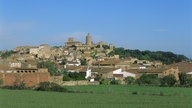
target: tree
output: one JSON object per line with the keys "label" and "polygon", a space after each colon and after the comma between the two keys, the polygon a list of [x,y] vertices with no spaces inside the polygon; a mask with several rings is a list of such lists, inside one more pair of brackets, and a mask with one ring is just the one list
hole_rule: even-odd
{"label": "tree", "polygon": [[107,45],[102,45],[102,46],[105,50],[110,48],[109,47],[108,45]]}
{"label": "tree", "polygon": [[51,82],[40,82],[38,88],[37,86],[36,90],[41,91],[52,91],[61,92],[65,92],[68,90],[59,85],[55,83]]}
{"label": "tree", "polygon": [[110,81],[110,84],[113,85],[119,85],[120,83],[120,81],[118,80],[112,79],[114,80]]}
{"label": "tree", "polygon": [[67,61],[66,59],[63,59],[61,63],[59,64],[62,65],[66,65]]}
{"label": "tree", "polygon": [[49,71],[51,75],[60,75],[60,72],[58,71],[56,63],[49,61],[41,61],[43,62],[39,62],[37,65],[38,68],[48,68],[48,72]]}
{"label": "tree", "polygon": [[65,72],[63,76],[63,81],[72,81],[85,80],[85,73],[69,72]]}
{"label": "tree", "polygon": [[17,52],[14,52],[12,49],[11,51],[7,51],[1,54],[1,56],[3,59],[7,58],[11,55]]}
{"label": "tree", "polygon": [[174,75],[170,74],[171,75],[168,75],[162,78],[160,82],[161,82],[161,86],[167,86],[171,87],[175,85],[176,81],[176,79]]}
{"label": "tree", "polygon": [[187,79],[188,81],[187,76],[187,74],[182,72],[183,73],[179,73],[179,81],[181,86],[186,86],[187,84]]}
{"label": "tree", "polygon": [[81,61],[81,65],[86,65],[87,64],[86,59],[82,59]]}
{"label": "tree", "polygon": [[115,53],[113,54],[118,54],[120,57],[121,58],[133,57],[138,59],[141,60],[157,61],[160,61],[164,63],[165,64],[170,64],[180,62],[184,60],[188,60],[190,59],[183,55],[178,55],[171,52],[155,51],[156,52],[152,51],[145,50],[147,51],[141,51],[137,49],[135,50],[125,49],[121,47],[119,48],[115,48],[113,52]]}
{"label": "tree", "polygon": [[140,85],[144,84],[145,85],[158,85],[159,83],[159,79],[157,74],[145,74],[141,75],[139,79],[136,80],[136,83]]}
{"label": "tree", "polygon": [[129,76],[124,79],[124,80],[127,85],[129,85],[134,84],[135,80],[133,77]]}
{"label": "tree", "polygon": [[109,85],[110,83],[109,79],[101,79],[100,84],[105,85]]}
{"label": "tree", "polygon": [[192,78],[188,78],[187,81],[187,87],[192,87]]}

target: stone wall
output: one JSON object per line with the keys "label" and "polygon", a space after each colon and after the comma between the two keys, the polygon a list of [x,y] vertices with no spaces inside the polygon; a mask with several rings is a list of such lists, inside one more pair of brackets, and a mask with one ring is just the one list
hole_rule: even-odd
{"label": "stone wall", "polygon": [[3,84],[1,85],[6,86],[11,86],[15,84],[16,83],[23,82],[25,83],[26,87],[31,87],[36,86],[41,82],[45,82],[49,81],[49,72],[12,72],[8,73],[4,72],[0,72],[0,79],[4,80],[3,81]]}
{"label": "stone wall", "polygon": [[81,80],[83,81],[63,81],[62,86],[70,86],[83,85],[99,85],[99,82],[90,82],[86,80]]}

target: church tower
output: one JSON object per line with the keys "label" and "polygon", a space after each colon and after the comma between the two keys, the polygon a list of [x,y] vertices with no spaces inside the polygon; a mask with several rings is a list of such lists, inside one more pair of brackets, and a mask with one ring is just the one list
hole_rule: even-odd
{"label": "church tower", "polygon": [[90,33],[88,33],[88,35],[86,37],[86,45],[87,45],[91,46],[92,42],[92,39]]}

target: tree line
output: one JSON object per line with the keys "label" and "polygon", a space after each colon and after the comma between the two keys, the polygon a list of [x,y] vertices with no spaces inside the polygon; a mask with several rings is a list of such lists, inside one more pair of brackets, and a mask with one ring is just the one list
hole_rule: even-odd
{"label": "tree line", "polygon": [[158,86],[169,87],[177,86],[184,87],[192,87],[192,77],[190,75],[186,75],[188,74],[181,72],[183,73],[179,73],[178,75],[179,77],[178,82],[175,77],[175,76],[171,74],[163,77],[162,78],[158,78],[158,75],[156,74],[144,74],[139,77],[141,78],[136,79],[132,77],[129,77],[131,76],[125,78],[124,80],[127,85],[131,85],[135,84],[140,85]]}
{"label": "tree line", "polygon": [[184,60],[189,60],[189,58],[187,58],[187,57],[183,55],[175,54],[172,52],[156,51],[148,51],[150,50],[141,51],[137,49],[136,50],[126,49],[125,49],[121,47],[119,48],[115,48],[114,51],[113,50],[110,54],[109,52],[109,56],[114,55],[116,54],[120,56],[120,58],[126,58],[131,57],[136,58],[140,60],[158,61],[160,61],[164,64],[171,64],[183,61]]}

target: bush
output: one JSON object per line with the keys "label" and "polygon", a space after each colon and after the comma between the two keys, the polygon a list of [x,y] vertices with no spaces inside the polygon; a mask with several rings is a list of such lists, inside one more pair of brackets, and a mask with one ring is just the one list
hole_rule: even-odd
{"label": "bush", "polygon": [[109,85],[110,83],[111,82],[107,79],[101,79],[100,84],[105,85]]}
{"label": "bush", "polygon": [[133,91],[132,94],[134,95],[138,95],[138,91]]}
{"label": "bush", "polygon": [[142,74],[140,78],[136,80],[136,83],[140,85],[159,85],[159,79],[157,74],[143,74],[143,76]]}
{"label": "bush", "polygon": [[49,71],[51,75],[58,75],[62,74],[58,72],[57,65],[56,63],[49,61],[41,61],[43,62],[39,62],[37,65],[37,68],[48,68],[48,72]]}
{"label": "bush", "polygon": [[15,84],[10,86],[10,85],[3,86],[2,88],[7,89],[16,89],[20,90],[28,88],[26,87],[24,82],[23,81],[18,83],[16,82],[13,83]]}
{"label": "bush", "polygon": [[3,81],[4,80],[0,79],[0,86],[3,85]]}
{"label": "bush", "polygon": [[66,92],[67,90],[61,86],[55,83],[47,82],[41,82],[40,84],[39,82],[39,87],[36,88],[36,90],[41,91],[53,91],[62,92]]}
{"label": "bush", "polygon": [[72,80],[68,75],[64,75],[63,77],[63,81],[68,81]]}
{"label": "bush", "polygon": [[11,51],[7,51],[1,54],[1,56],[3,59],[7,58],[11,55],[17,53],[12,50]]}
{"label": "bush", "polygon": [[187,81],[187,85],[188,87],[192,87],[192,78],[188,78]]}
{"label": "bush", "polygon": [[167,86],[171,87],[175,85],[176,81],[176,79],[174,75],[170,74],[170,75],[163,77],[160,82],[161,82],[161,86]]}
{"label": "bush", "polygon": [[186,86],[187,84],[187,80],[188,80],[187,78],[187,74],[185,73],[179,73],[178,76],[179,74],[179,78],[180,86]]}
{"label": "bush", "polygon": [[111,81],[110,84],[113,85],[117,85],[121,82],[119,80],[115,80],[115,79]]}
{"label": "bush", "polygon": [[127,85],[129,85],[134,84],[135,80],[133,77],[129,76],[124,79],[124,80]]}
{"label": "bush", "polygon": [[64,81],[72,81],[85,80],[85,73],[69,72],[64,72],[63,75],[64,73],[63,80]]}

